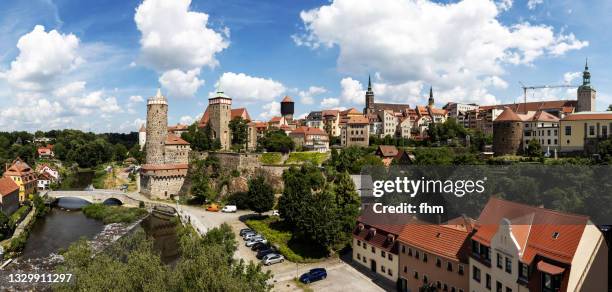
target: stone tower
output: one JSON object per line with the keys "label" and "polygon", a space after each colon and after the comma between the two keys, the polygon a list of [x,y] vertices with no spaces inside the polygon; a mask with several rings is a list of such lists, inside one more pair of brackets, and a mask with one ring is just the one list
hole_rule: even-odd
{"label": "stone tower", "polygon": [[168,122],[168,105],[166,97],[162,96],[161,91],[158,89],[156,96],[149,98],[147,102],[146,140],[145,144],[146,152],[146,164],[165,164],[165,144],[168,132],[167,128]]}
{"label": "stone tower", "polygon": [[374,93],[372,89],[371,80],[371,79],[369,75],[368,82],[368,88],[366,92],[365,99],[365,107],[363,112],[364,114],[373,113],[374,111]]}
{"label": "stone tower", "polygon": [[209,108],[210,114],[209,121],[212,131],[213,139],[220,139],[221,150],[228,150],[231,145],[231,135],[229,127],[229,123],[231,119],[231,107],[232,99],[223,93],[223,91],[218,90],[214,97],[209,98]]}
{"label": "stone tower", "polygon": [[287,96],[285,96],[283,100],[281,102],[281,114],[287,121],[291,121],[293,119],[294,109],[294,102],[291,97]]}
{"label": "stone tower", "polygon": [[576,112],[595,111],[595,105],[596,91],[591,87],[590,80],[591,75],[588,69],[588,60],[585,64],[585,69],[583,72],[583,84],[577,88],[577,103]]}
{"label": "stone tower", "polygon": [[508,155],[515,155],[520,152],[522,148],[523,122],[520,116],[515,113],[512,109],[506,107],[502,113],[493,121],[493,150],[495,156]]}

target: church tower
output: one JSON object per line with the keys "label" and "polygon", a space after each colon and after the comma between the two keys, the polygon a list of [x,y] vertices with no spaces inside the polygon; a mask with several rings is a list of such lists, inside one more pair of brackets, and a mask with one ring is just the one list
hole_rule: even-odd
{"label": "church tower", "polygon": [[209,98],[209,107],[210,113],[209,122],[213,133],[213,139],[220,139],[221,150],[228,150],[231,145],[231,135],[229,127],[229,123],[231,120],[231,108],[232,100],[229,96],[225,95],[223,91],[218,90],[214,97]]}
{"label": "church tower", "polygon": [[363,113],[366,114],[373,113],[374,111],[374,93],[372,89],[371,80],[370,75],[368,78],[368,88],[366,92],[365,99],[365,107]]}
{"label": "church tower", "polygon": [[588,64],[588,59],[585,64],[585,68],[583,72],[583,84],[577,88],[577,103],[576,112],[592,111],[596,111],[595,105],[596,91],[591,86],[590,79],[591,75],[589,71]]}
{"label": "church tower", "polygon": [[149,98],[147,102],[146,140],[145,144],[146,152],[146,164],[165,164],[165,144],[168,131],[167,127],[168,123],[168,105],[166,97],[162,96],[161,91],[158,89],[156,96]]}
{"label": "church tower", "polygon": [[433,108],[435,105],[435,101],[433,95],[433,90],[431,86],[430,87],[429,96],[428,100],[428,104],[429,108]]}

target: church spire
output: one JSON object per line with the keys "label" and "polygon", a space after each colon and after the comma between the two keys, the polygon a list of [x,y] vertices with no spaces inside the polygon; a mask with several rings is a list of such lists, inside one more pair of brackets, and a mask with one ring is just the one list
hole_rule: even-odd
{"label": "church spire", "polygon": [[431,85],[430,87],[428,103],[429,107],[433,107],[435,102],[434,100],[433,93],[433,89]]}
{"label": "church spire", "polygon": [[583,86],[590,86],[590,78],[591,76],[589,71],[588,62],[588,57],[585,62],[585,68],[583,72]]}
{"label": "church spire", "polygon": [[367,89],[368,91],[372,91],[371,78],[370,74],[368,77],[368,89]]}

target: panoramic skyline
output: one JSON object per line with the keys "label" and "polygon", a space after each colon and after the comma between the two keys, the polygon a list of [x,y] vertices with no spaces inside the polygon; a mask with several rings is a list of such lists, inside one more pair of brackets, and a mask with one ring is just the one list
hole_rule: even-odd
{"label": "panoramic skyline", "polygon": [[[38,0],[34,1],[4,1],[0,6],[0,123],[4,131],[72,128],[102,132],[136,132],[146,116],[145,101],[159,86],[170,102],[169,123],[191,123],[203,113],[209,96],[219,87],[234,100],[235,107],[246,106],[253,119],[266,120],[278,113],[283,95],[291,95],[296,102],[296,116],[300,117],[313,109],[363,107],[365,86],[371,74],[377,100],[397,103],[426,104],[429,87],[433,86],[436,105],[440,107],[449,101],[489,104],[522,101],[519,80],[528,85],[578,84],[587,56],[597,97],[597,110],[605,110],[611,102],[611,61],[605,57],[611,46],[606,29],[610,21],[605,14],[612,4],[605,1],[584,2],[535,0],[523,1],[502,0],[426,1],[395,0],[275,1],[216,1],[162,0],[95,2]],[[529,100],[575,99],[575,89],[549,89],[530,93]]]}

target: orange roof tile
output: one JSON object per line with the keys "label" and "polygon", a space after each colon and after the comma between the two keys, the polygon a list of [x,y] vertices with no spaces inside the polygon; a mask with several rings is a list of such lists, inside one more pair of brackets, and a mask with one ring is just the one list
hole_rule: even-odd
{"label": "orange roof tile", "polygon": [[281,102],[293,102],[292,98],[289,96],[285,96]]}
{"label": "orange roof tile", "polygon": [[565,111],[571,109],[573,110],[577,104],[577,100],[556,100],[552,101],[544,101],[521,103],[506,104],[496,105],[480,106],[480,110],[499,109],[503,109],[507,107],[511,108],[516,112],[523,112],[543,110],[559,109]]}
{"label": "orange roof tile", "polygon": [[[248,121],[251,120],[250,116],[246,108],[237,108],[231,110],[231,119],[237,118],[238,117],[242,117],[243,119]],[[199,126],[200,128],[205,127],[208,122],[209,118],[209,114],[208,107],[207,107],[199,122]]]}
{"label": "orange roof tile", "polygon": [[19,187],[11,178],[7,177],[4,177],[0,178],[0,193],[3,197],[8,195],[14,192],[19,190]]}
{"label": "orange roof tile", "polygon": [[319,128],[303,126],[300,127],[292,131],[291,134],[295,134],[312,135],[327,135],[327,133],[323,130]]}
{"label": "orange roof tile", "polygon": [[568,121],[589,120],[612,120],[612,112],[579,112],[581,113],[577,113],[571,114],[562,119],[564,121]]}
{"label": "orange roof tile", "polygon": [[167,136],[165,144],[168,145],[189,145],[189,143],[181,138],[171,133],[170,132]]}
{"label": "orange roof tile", "polygon": [[399,237],[400,242],[426,251],[433,254],[457,261],[461,260],[464,256],[467,246],[466,242],[469,236],[469,232],[452,226],[423,223],[413,223],[405,226],[402,231]]}
{"label": "orange roof tile", "polygon": [[398,154],[398,150],[395,146],[391,145],[379,145],[378,150],[377,152],[384,157],[394,157]]}
{"label": "orange roof tile", "polygon": [[369,124],[369,120],[367,117],[363,116],[353,116],[349,118],[347,122],[349,124]]}
{"label": "orange roof tile", "polygon": [[522,121],[524,120],[511,109],[512,108],[506,107],[502,113],[494,120],[494,122],[498,122],[515,121]]}
{"label": "orange roof tile", "polygon": [[143,166],[142,164],[142,169],[146,171],[147,170],[177,170],[188,169],[188,164],[144,164]]}

